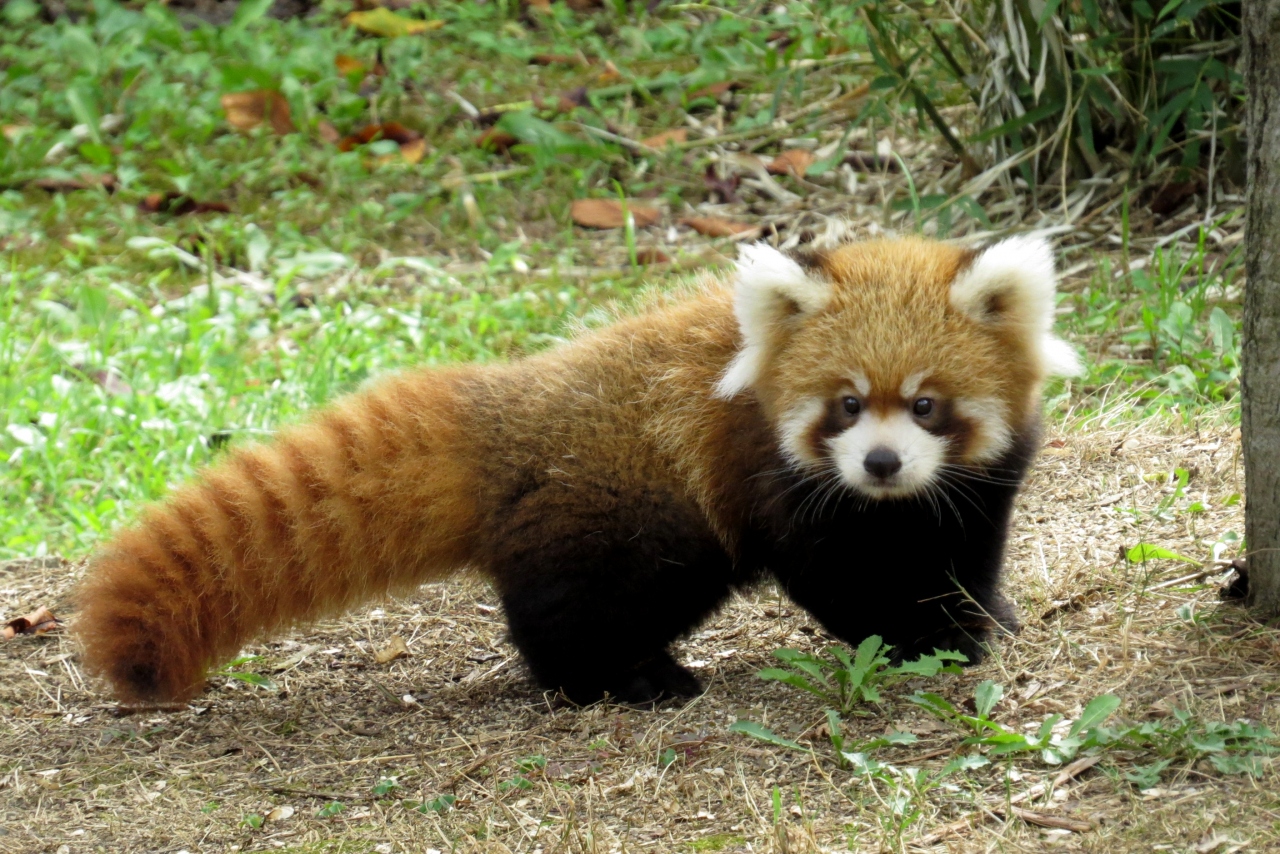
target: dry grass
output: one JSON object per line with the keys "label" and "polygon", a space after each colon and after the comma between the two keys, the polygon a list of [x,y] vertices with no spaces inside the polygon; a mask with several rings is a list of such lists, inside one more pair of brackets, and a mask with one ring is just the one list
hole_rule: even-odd
{"label": "dry grass", "polygon": [[[475,583],[426,587],[417,596],[252,649],[281,689],[273,694],[221,676],[190,708],[123,715],[77,671],[75,649],[65,636],[21,638],[5,645],[0,660],[0,846],[13,851],[251,851],[714,851],[905,850],[1264,851],[1280,846],[1272,766],[1261,779],[1222,776],[1204,762],[1172,766],[1160,788],[1143,794],[1118,776],[1127,766],[1154,758],[1117,753],[1018,807],[1091,824],[1086,832],[1047,829],[1013,816],[1005,801],[1053,779],[1058,771],[1033,758],[995,764],[903,801],[918,816],[898,832],[892,806],[905,793],[840,771],[816,738],[817,760],[725,732],[739,716],[763,722],[782,734],[804,739],[823,719],[818,701],[753,676],[778,646],[815,648],[825,641],[803,614],[768,591],[737,600],[678,651],[702,673],[708,691],[686,705],[648,712],[603,705],[581,710],[557,705],[531,687],[505,639],[490,591]],[[1224,530],[1242,531],[1241,510],[1223,500],[1243,490],[1237,430],[1227,427],[1094,422],[1053,433],[1020,504],[1009,563],[1012,587],[1027,626],[1002,644],[999,659],[928,685],[959,703],[987,677],[1007,686],[996,719],[1016,730],[1058,711],[1072,717],[1093,695],[1113,691],[1125,700],[1119,714],[1134,721],[1186,708],[1203,719],[1248,719],[1280,728],[1270,694],[1280,682],[1280,635],[1217,601],[1215,578],[1164,585],[1195,570],[1184,565],[1129,566],[1120,551],[1141,541],[1204,557]],[[921,740],[880,754],[895,766],[937,768],[960,748],[960,736],[903,700],[918,684],[896,688],[881,710],[849,724],[856,738],[909,727]],[[0,600],[9,617],[41,604],[61,604],[78,571],[57,561],[29,561],[0,566]],[[1156,518],[1175,466],[1193,472],[1186,494]],[[412,654],[381,666],[373,658],[398,634]],[[294,813],[254,829],[241,820],[286,806]],[[453,808],[423,814],[410,805],[454,794]],[[399,784],[380,798],[373,789],[385,777]],[[1192,604],[1199,618],[1190,624],[1174,612]],[[334,801],[345,807],[330,818],[316,813]],[[781,798],[781,820],[774,824],[774,787]]]}

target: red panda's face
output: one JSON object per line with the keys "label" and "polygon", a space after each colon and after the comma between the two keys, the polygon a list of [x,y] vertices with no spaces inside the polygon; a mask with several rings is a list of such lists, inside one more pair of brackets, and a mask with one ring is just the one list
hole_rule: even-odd
{"label": "red panda's face", "polygon": [[857,243],[798,261],[762,246],[745,248],[734,301],[744,345],[717,386],[722,397],[751,389],[774,421],[781,451],[799,469],[829,472],[866,497],[888,499],[923,493],[952,474],[995,464],[1011,446],[1014,437],[1038,415],[1041,383],[1050,372],[1070,372],[1075,355],[1051,334],[1053,299],[1052,255],[1042,241],[1015,237],[979,253],[921,240]]}

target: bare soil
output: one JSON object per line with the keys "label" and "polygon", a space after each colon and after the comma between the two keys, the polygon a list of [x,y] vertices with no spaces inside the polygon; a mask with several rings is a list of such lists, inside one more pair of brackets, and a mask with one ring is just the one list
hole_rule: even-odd
{"label": "bare soil", "polygon": [[[1158,787],[1140,792],[1122,773],[1156,757],[1110,752],[1069,780],[1034,756],[993,763],[925,792],[913,789],[904,770],[896,787],[839,769],[818,729],[824,718],[820,700],[754,676],[778,646],[817,649],[829,642],[803,613],[767,589],[736,600],[677,651],[705,679],[706,693],[689,703],[645,711],[602,704],[584,709],[561,705],[532,686],[508,643],[493,594],[478,581],[423,587],[417,596],[311,627],[246,650],[263,657],[242,667],[272,678],[276,692],[217,675],[196,702],[180,709],[124,713],[77,669],[76,647],[64,632],[0,644],[0,849],[18,852],[159,851],[543,852],[718,851],[1269,851],[1280,850],[1275,768],[1267,761],[1262,778],[1222,775],[1204,760],[1172,765]],[[1238,430],[1230,426],[1133,423],[1116,414],[1053,431],[1019,505],[1008,563],[1010,586],[1026,627],[1001,643],[998,657],[958,675],[900,686],[848,726],[854,740],[908,728],[920,741],[876,754],[898,768],[936,769],[963,749],[961,736],[903,699],[921,687],[962,703],[983,678],[999,681],[1007,691],[994,716],[1010,729],[1034,726],[1056,711],[1072,718],[1098,693],[1121,696],[1120,718],[1142,720],[1185,708],[1203,720],[1249,720],[1280,729],[1273,693],[1280,682],[1280,634],[1217,598],[1221,569],[1163,561],[1131,566],[1121,552],[1144,541],[1205,560],[1224,531],[1243,532]],[[0,564],[0,616],[9,619],[44,604],[73,622],[67,597],[80,568],[53,558]],[[813,756],[764,744],[726,730],[742,716],[815,746]],[[910,584],[911,554],[928,543],[902,543],[902,566],[851,566],[851,571],[899,573]],[[410,653],[383,665],[374,659],[398,635]],[[1171,499],[1174,468],[1191,472],[1185,496]]]}

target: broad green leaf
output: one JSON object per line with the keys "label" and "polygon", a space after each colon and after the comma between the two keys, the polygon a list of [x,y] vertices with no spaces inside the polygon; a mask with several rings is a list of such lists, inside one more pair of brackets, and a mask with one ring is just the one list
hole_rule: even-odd
{"label": "broad green leaf", "polygon": [[1141,543],[1126,551],[1126,559],[1131,563],[1141,563],[1150,560],[1165,559],[1176,560],[1195,564],[1200,562],[1194,558],[1188,557],[1158,546]]}
{"label": "broad green leaf", "polygon": [[98,144],[102,143],[99,112],[95,103],[94,96],[84,84],[76,84],[67,87],[65,94],[68,104],[77,122],[86,126],[89,134],[93,141]]}
{"label": "broad green leaf", "polygon": [[275,690],[276,686],[274,682],[267,677],[257,673],[251,672],[231,672],[224,674],[239,681],[269,690]]}
{"label": "broad green leaf", "polygon": [[797,673],[777,668],[768,668],[758,672],[757,676],[762,679],[778,681],[825,698],[829,693],[821,687],[814,684]]}
{"label": "broad green leaf", "polygon": [[1119,708],[1121,701],[1116,695],[1104,694],[1093,699],[1085,708],[1080,717],[1070,728],[1069,736],[1074,737],[1102,723]]}
{"label": "broad green leaf", "polygon": [[937,694],[925,692],[917,692],[907,699],[912,702],[941,717],[953,717],[956,713],[956,708],[949,701]]}
{"label": "broad green leaf", "polygon": [[937,778],[939,779],[961,771],[976,769],[990,764],[990,760],[981,754],[974,753],[952,758],[938,773]]}
{"label": "broad green leaf", "polygon": [[426,21],[404,17],[381,5],[371,10],[351,12],[344,18],[345,22],[367,33],[390,38],[424,33],[444,26],[444,22],[440,20]]}
{"label": "broad green leaf", "polygon": [[1209,757],[1211,762],[1217,770],[1224,774],[1235,775],[1247,774],[1254,777],[1262,777],[1263,768],[1260,756],[1249,754],[1214,754]]}
{"label": "broad green leaf", "polygon": [[1003,686],[990,680],[984,680],[975,691],[975,704],[979,718],[987,718],[994,707],[1003,695]]}
{"label": "broad green leaf", "polygon": [[777,735],[767,728],[757,722],[746,720],[738,720],[728,728],[730,732],[742,733],[774,745],[807,752],[807,749],[795,742]]}
{"label": "broad green leaf", "polygon": [[240,30],[244,29],[265,16],[273,4],[275,0],[240,0],[230,23],[230,28]]}

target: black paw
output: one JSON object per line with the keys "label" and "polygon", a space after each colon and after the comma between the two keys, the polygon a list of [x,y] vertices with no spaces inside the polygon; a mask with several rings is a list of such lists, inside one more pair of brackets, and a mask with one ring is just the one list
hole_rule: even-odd
{"label": "black paw", "polygon": [[702,685],[695,675],[665,654],[640,665],[611,693],[618,702],[631,705],[651,706],[665,699],[697,696],[703,691]]}
{"label": "black paw", "polygon": [[966,656],[965,666],[973,666],[985,659],[989,653],[993,638],[992,625],[984,623],[977,623],[966,625],[951,625],[893,651],[894,664],[914,660],[923,655],[932,654],[935,650],[958,652]]}
{"label": "black paw", "polygon": [[620,704],[650,708],[666,699],[696,696],[703,690],[699,680],[687,669],[680,665],[667,653],[662,653],[632,667],[600,675],[593,679],[565,680],[559,689],[568,700],[578,705],[589,705],[607,697]]}

